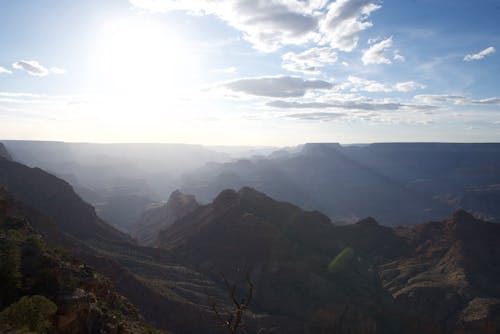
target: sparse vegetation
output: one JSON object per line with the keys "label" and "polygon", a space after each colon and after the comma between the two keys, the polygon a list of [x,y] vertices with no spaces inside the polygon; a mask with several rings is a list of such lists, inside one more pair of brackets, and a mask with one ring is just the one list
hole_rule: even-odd
{"label": "sparse vegetation", "polygon": [[[83,264],[66,251],[62,251],[47,243],[34,227],[39,223],[47,221],[45,217],[37,217],[30,209],[15,201],[6,193],[0,192],[0,333],[20,334],[67,333],[158,333],[155,329],[148,325],[134,307],[123,297],[117,294],[110,281]],[[25,219],[25,215],[30,217],[30,221]]]}
{"label": "sparse vegetation", "polygon": [[2,282],[2,289],[0,289],[0,307],[5,307],[16,299],[17,291],[21,285],[21,276],[20,268],[21,260],[19,247],[13,242],[9,240],[2,240],[0,250],[0,282]]}
{"label": "sparse vegetation", "polygon": [[238,297],[236,293],[237,288],[236,284],[231,284],[223,274],[222,277],[230,299],[233,305],[232,309],[229,310],[218,304],[214,301],[211,302],[211,308],[220,326],[226,329],[227,333],[232,334],[236,334],[240,332],[244,323],[244,315],[253,299],[254,286],[248,275],[247,278],[247,292],[246,297],[242,298]]}
{"label": "sparse vegetation", "polygon": [[15,330],[16,332],[27,333],[32,332],[41,334],[46,333],[48,329],[52,326],[52,318],[57,310],[56,304],[50,300],[40,295],[36,295],[32,296],[25,296],[10,306],[0,313],[0,330]]}

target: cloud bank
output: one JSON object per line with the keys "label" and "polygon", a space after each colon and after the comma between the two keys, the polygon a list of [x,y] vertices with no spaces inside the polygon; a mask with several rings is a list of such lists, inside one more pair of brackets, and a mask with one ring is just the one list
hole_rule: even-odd
{"label": "cloud bank", "polygon": [[487,105],[500,106],[500,97],[493,97],[481,99],[473,99],[465,96],[459,95],[434,94],[429,94],[427,95],[416,95],[414,98],[417,100],[422,101],[426,103],[449,103],[459,105]]}
{"label": "cloud bank", "polygon": [[329,102],[301,102],[277,100],[267,103],[266,105],[273,108],[282,109],[331,109],[348,110],[371,111],[382,111],[399,110],[405,107],[405,105],[398,103],[382,103],[375,101],[357,102],[359,101],[347,101],[339,102],[341,101]]}
{"label": "cloud bank", "polygon": [[265,52],[273,52],[285,45],[302,45],[311,41],[315,42],[320,46],[329,45],[331,48],[349,52],[356,48],[359,38],[359,34],[373,25],[368,19],[371,13],[382,6],[370,0],[338,0],[330,3],[326,0],[313,0],[309,1],[297,0],[288,1],[282,0],[221,0],[217,1],[209,0],[192,1],[186,0],[130,0],[131,4],[136,8],[153,12],[167,12],[175,10],[181,10],[194,15],[213,15],[243,33],[244,38],[251,43],[255,48]]}
{"label": "cloud bank", "polygon": [[315,47],[300,53],[289,52],[284,54],[282,57],[282,67],[288,71],[297,72],[301,72],[307,74],[320,74],[321,72],[319,69],[329,64],[335,63],[338,58],[336,52],[329,47]]}
{"label": "cloud bank", "polygon": [[302,78],[290,76],[271,76],[267,77],[245,78],[226,82],[218,86],[236,92],[255,96],[268,97],[303,97],[308,90],[327,89],[332,88],[332,84],[326,81],[320,80],[307,80]]}
{"label": "cloud bank", "polygon": [[287,117],[301,120],[326,121],[331,121],[345,116],[347,115],[342,113],[322,112],[314,112],[312,113],[300,113],[288,114]]}

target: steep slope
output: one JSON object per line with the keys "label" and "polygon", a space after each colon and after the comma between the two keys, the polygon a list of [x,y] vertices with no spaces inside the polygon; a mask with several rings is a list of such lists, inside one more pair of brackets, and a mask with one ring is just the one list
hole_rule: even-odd
{"label": "steep slope", "polygon": [[[15,202],[9,194],[0,188],[0,274],[2,278],[0,282],[0,332],[9,332],[28,326],[32,330],[55,333],[152,333],[159,332],[148,325],[127,299],[115,292],[114,287],[109,280],[77,260],[64,251],[49,246],[35,230],[25,217],[38,216],[37,224],[50,224],[50,221],[23,204]],[[40,318],[44,311],[47,318]]]}
{"label": "steep slope", "polygon": [[[108,292],[115,289],[109,284],[108,277],[113,283],[117,292],[131,301],[145,319],[159,328],[188,334],[203,333],[220,333],[209,307],[207,293],[221,305],[227,304],[225,293],[222,286],[199,273],[172,261],[171,257],[162,250],[139,247],[131,243],[110,241],[99,238],[92,238],[90,243],[86,243],[63,232],[47,217],[30,207],[14,200],[3,191],[0,203],[0,210],[3,216],[12,217],[21,222],[20,230],[13,232],[9,226],[10,233],[31,239],[30,235],[43,236],[45,248],[52,249],[52,245],[64,247],[64,251],[55,250],[57,256],[61,255],[63,260],[72,259],[71,265],[59,262],[59,257],[52,262],[42,261],[39,256],[33,261],[38,262],[46,268],[56,267],[61,270],[55,278],[47,276],[43,268],[39,267],[25,279],[50,287],[59,284],[55,293],[52,289],[46,293],[42,291],[22,290],[20,294],[41,293],[61,306],[56,297],[64,292],[65,303],[70,309],[61,315],[79,323],[68,325],[68,332],[80,333],[74,328],[88,315],[92,321],[110,325],[110,329],[103,329],[104,332],[113,332],[114,321],[98,318],[101,306],[95,304],[92,298],[78,290],[73,300],[71,296],[74,291],[66,292],[67,280],[71,283],[76,281],[82,286],[92,285],[97,280],[104,282],[102,286]],[[14,291],[6,288],[2,278],[0,291]],[[116,302],[113,307],[104,305],[107,311],[119,306]],[[149,329],[145,330],[137,330],[133,333],[149,333]],[[88,266],[105,276],[97,276]],[[132,324],[137,316],[132,314],[130,320]],[[57,333],[67,331],[58,327]],[[123,333],[124,329],[120,329],[115,333]],[[0,246],[4,244],[5,239],[1,239]],[[73,261],[73,255],[78,259]],[[3,259],[0,266],[3,267]],[[16,294],[16,298],[22,295]]]}
{"label": "steep slope", "polygon": [[[220,333],[212,314],[207,296],[207,291],[223,305],[227,303],[222,285],[193,270],[173,261],[170,255],[161,250],[139,247],[130,238],[119,232],[97,218],[91,206],[85,203],[75,194],[67,183],[37,168],[29,168],[17,163],[10,162],[2,158],[0,162],[0,179],[19,199],[23,199],[37,209],[27,207],[15,214],[28,218],[37,232],[43,235],[52,244],[63,247],[77,258],[112,280],[118,292],[130,299],[147,320],[160,328],[185,333]],[[257,323],[266,318],[264,314]]]}
{"label": "steep slope", "polygon": [[153,245],[156,240],[158,233],[169,226],[177,220],[183,217],[189,213],[197,209],[200,205],[196,200],[194,196],[181,193],[180,191],[176,190],[170,196],[166,204],[158,206],[151,207],[146,210],[138,223],[132,228],[132,235],[137,238],[138,242],[143,245]]}
{"label": "steep slope", "polygon": [[437,325],[430,332],[445,333],[497,333],[500,329],[500,290],[498,283],[500,276],[500,225],[478,220],[464,211],[457,211],[450,220],[422,224],[410,227],[398,227],[396,233],[406,240],[412,251],[409,255],[381,266],[379,273],[385,287],[395,298],[413,306],[415,312]]}
{"label": "steep slope", "polygon": [[[306,330],[316,333],[334,331],[341,333],[387,333],[398,332],[403,325],[391,322],[397,317],[404,318],[391,298],[382,288],[372,267],[376,262],[389,256],[379,251],[380,256],[366,257],[378,248],[356,240],[357,229],[364,228],[363,224],[353,228],[334,226],[327,217],[317,212],[308,212],[288,203],[278,202],[250,188],[244,188],[239,191],[227,190],[218,195],[212,203],[202,207],[181,219],[160,233],[157,245],[175,255],[179,262],[186,263],[215,278],[222,272],[229,278],[238,281],[248,272],[256,287],[254,310],[263,313],[285,316],[302,323]],[[389,229],[377,225],[367,227],[387,241],[387,245],[396,248],[404,246]],[[353,255],[341,260],[342,264],[337,266],[329,266],[346,248],[350,248]],[[387,323],[393,323],[394,327],[388,327]]]}
{"label": "steep slope", "polygon": [[98,216],[119,230],[129,232],[131,225],[137,222],[143,213],[144,203],[148,204],[166,200],[171,192],[176,189],[180,173],[200,167],[210,161],[228,161],[230,156],[218,149],[199,145],[175,144],[123,144],[77,143],[39,141],[13,141],[5,140],[4,144],[17,161],[31,167],[38,167],[64,180],[73,186],[75,192],[90,204],[96,207]]}
{"label": "steep slope", "polygon": [[128,242],[132,239],[115,229],[97,217],[94,208],[81,200],[68,183],[38,168],[30,168],[16,162],[9,161],[4,158],[0,158],[0,186],[5,188],[19,200],[29,205],[48,216],[62,231],[82,240],[91,239],[101,239],[120,242]]}
{"label": "steep slope", "polygon": [[392,228],[381,226],[371,217],[352,225],[334,226],[327,217],[317,212],[306,212],[288,203],[278,202],[250,188],[244,188],[239,191],[227,190],[221,192],[211,204],[203,206],[182,218],[160,233],[157,246],[170,252],[177,260],[215,278],[221,271],[236,281],[248,272],[256,286],[254,310],[273,315],[280,314],[301,323],[311,332],[362,333],[496,333],[500,328],[500,290],[497,283],[500,279],[500,225],[478,220],[460,210],[449,220],[406,227]]}
{"label": "steep slope", "polygon": [[[35,209],[21,210],[10,215],[27,218],[36,231],[61,244],[68,243],[81,260],[112,279],[118,291],[138,307],[147,320],[166,329],[184,333],[219,333],[210,308],[211,299],[227,308],[231,306],[219,273],[243,287],[246,272],[255,284],[255,298],[248,315],[247,331],[256,332],[263,328],[289,333],[431,333],[496,333],[499,329],[500,293],[496,282],[500,281],[499,225],[480,221],[463,212],[459,212],[449,220],[408,227],[391,228],[379,225],[374,219],[368,218],[351,225],[333,225],[328,217],[318,212],[304,211],[291,204],[277,201],[250,188],[223,191],[208,205],[194,205],[178,219],[159,233],[156,249],[136,246],[120,233],[98,220],[92,209],[78,198],[67,183],[38,169],[32,169],[0,158],[0,180],[50,217],[40,216]],[[196,203],[193,198],[176,192],[172,199],[181,208]],[[313,147],[307,148],[309,155],[319,157],[337,147]],[[29,282],[39,276],[48,281],[43,272],[35,271]],[[337,165],[347,169],[355,165],[343,161]],[[252,170],[252,164],[241,163],[242,169]],[[76,277],[87,277],[75,270]],[[72,276],[70,267],[64,275]]]}

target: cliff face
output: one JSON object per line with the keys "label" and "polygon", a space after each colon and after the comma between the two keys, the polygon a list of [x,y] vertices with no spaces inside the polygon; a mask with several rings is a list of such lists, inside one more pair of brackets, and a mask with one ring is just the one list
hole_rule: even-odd
{"label": "cliff face", "polygon": [[[86,333],[90,332],[121,333],[152,333],[156,331],[146,323],[132,304],[125,298],[115,292],[113,284],[106,278],[63,251],[49,246],[24,217],[26,207],[14,201],[4,190],[0,190],[0,247],[2,286],[0,290],[0,308],[5,316],[0,317],[0,331],[19,330],[23,325],[38,326],[34,320],[21,314],[31,314],[29,310],[34,304],[27,305],[27,301],[42,297],[46,304],[41,307],[53,305],[54,310],[47,314],[47,319],[38,319],[44,322],[43,327],[50,333]],[[27,212],[26,216],[33,216],[33,212]]]}
{"label": "cliff face", "polygon": [[500,225],[478,220],[464,211],[458,211],[449,220],[422,224],[410,227],[401,227],[396,229],[397,233],[408,242],[412,250],[410,255],[380,266],[379,274],[384,286],[395,298],[413,306],[415,312],[435,325],[434,332],[497,333],[500,329],[500,289],[497,283],[500,278],[500,251],[498,247],[500,243]]}

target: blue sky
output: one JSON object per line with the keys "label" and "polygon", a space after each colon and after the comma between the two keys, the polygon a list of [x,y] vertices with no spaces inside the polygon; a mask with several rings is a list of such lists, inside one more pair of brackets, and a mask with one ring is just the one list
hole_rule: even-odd
{"label": "blue sky", "polygon": [[292,145],[307,142],[327,141],[344,143],[392,141],[444,141],[467,142],[500,140],[500,2],[491,0],[472,1],[416,0],[371,1],[363,0],[259,1],[255,0],[187,1],[160,0],[0,1],[0,138],[101,142],[174,142],[233,145]]}

